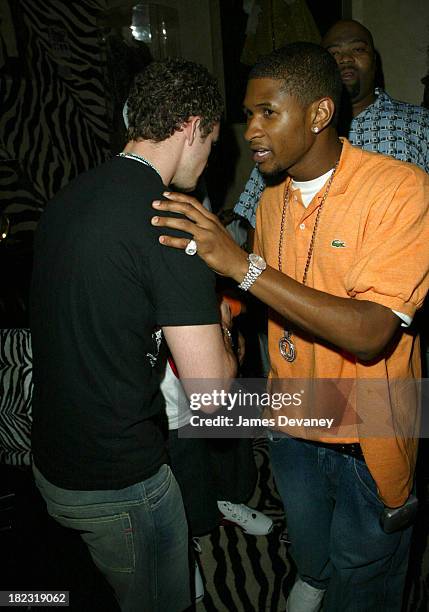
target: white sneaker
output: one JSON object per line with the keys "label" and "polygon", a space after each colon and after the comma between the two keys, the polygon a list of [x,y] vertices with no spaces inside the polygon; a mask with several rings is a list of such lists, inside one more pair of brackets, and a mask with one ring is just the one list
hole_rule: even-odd
{"label": "white sneaker", "polygon": [[228,501],[218,501],[217,504],[220,511],[227,520],[238,525],[243,529],[245,533],[253,535],[266,535],[271,532],[273,525],[273,520],[260,512],[243,504],[234,504]]}
{"label": "white sneaker", "polygon": [[200,572],[199,567],[197,562],[195,562],[195,602],[198,602],[202,600],[205,594],[203,580]]}
{"label": "white sneaker", "polygon": [[286,603],[286,612],[317,612],[320,610],[325,590],[318,589],[305,582],[298,577],[293,586]]}

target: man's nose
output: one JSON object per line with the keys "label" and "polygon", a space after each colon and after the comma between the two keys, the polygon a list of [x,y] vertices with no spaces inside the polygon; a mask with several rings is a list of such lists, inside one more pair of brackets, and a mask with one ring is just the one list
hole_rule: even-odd
{"label": "man's nose", "polygon": [[338,65],[341,65],[354,62],[354,56],[352,52],[348,50],[342,50],[337,53],[335,58],[337,62]]}
{"label": "man's nose", "polygon": [[260,123],[256,117],[251,117],[253,118],[248,118],[246,130],[244,136],[245,140],[249,143],[256,138],[262,135],[262,131],[261,128]]}

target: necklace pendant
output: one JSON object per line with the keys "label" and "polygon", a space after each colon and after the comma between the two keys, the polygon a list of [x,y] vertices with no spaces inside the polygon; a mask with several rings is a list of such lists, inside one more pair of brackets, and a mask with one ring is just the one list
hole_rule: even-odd
{"label": "necklace pendant", "polygon": [[286,361],[291,362],[295,361],[296,355],[296,349],[291,337],[291,333],[285,329],[284,335],[279,341],[279,349],[281,354]]}

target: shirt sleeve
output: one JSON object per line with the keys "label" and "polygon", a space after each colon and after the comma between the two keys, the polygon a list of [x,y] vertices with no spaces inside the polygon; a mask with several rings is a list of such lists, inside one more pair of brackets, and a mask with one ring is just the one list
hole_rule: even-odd
{"label": "shirt sleeve", "polygon": [[261,195],[265,187],[265,182],[256,165],[255,166],[245,186],[244,190],[241,194],[239,200],[234,208],[234,212],[240,216],[248,220],[252,227],[255,228],[256,218],[256,212]]}
{"label": "shirt sleeve", "polygon": [[261,237],[262,219],[262,207],[258,207],[255,217],[255,226],[254,241],[253,248],[254,252],[261,256],[261,257],[265,258],[262,243]]}
{"label": "shirt sleeve", "polygon": [[[201,325],[218,323],[220,319],[218,302],[215,290],[215,275],[197,255],[189,256],[183,250],[167,247],[157,243],[153,246],[149,260],[152,298],[156,313],[157,325],[164,326]],[[174,233],[171,229],[169,233]]]}
{"label": "shirt sleeve", "polygon": [[401,319],[401,327],[409,327],[411,324],[413,319],[410,316],[403,313],[397,312],[399,311],[392,310],[393,313]]}
{"label": "shirt sleeve", "polygon": [[364,235],[354,264],[346,278],[346,289],[351,298],[376,302],[402,314],[412,318],[416,310],[422,305],[429,286],[429,178],[417,168],[403,169],[394,187],[387,185],[381,199],[371,205],[363,230]]}

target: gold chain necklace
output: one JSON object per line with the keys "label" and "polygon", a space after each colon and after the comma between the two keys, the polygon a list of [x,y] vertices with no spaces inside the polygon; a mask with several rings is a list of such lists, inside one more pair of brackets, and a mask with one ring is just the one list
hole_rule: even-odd
{"label": "gold chain necklace", "polygon": [[[332,173],[329,179],[318,209],[312,233],[302,280],[302,284],[306,285],[308,271],[311,261],[320,217],[323,206],[328,196],[339,162],[338,159]],[[292,333],[288,330],[284,328],[284,334],[279,341],[279,350],[284,359],[289,362],[293,362],[296,357],[296,348],[292,339]],[[279,241],[278,262],[278,269],[282,273],[282,263],[283,241],[285,228],[286,214],[289,206],[290,190],[290,182],[286,191],[283,204]]]}

